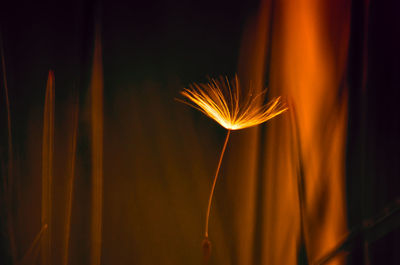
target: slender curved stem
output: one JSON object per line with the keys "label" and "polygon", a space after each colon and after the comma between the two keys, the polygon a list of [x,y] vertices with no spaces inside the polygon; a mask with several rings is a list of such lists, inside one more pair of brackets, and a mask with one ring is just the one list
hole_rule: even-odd
{"label": "slender curved stem", "polygon": [[214,179],[211,190],[208,202],[208,206],[207,210],[205,228],[205,237],[207,240],[208,236],[208,231],[209,217],[211,208],[211,204],[214,191],[216,183],[221,165],[222,161],[226,148],[229,138],[231,130],[229,129],[228,129],[224,144],[223,146],[219,160],[219,161]]}

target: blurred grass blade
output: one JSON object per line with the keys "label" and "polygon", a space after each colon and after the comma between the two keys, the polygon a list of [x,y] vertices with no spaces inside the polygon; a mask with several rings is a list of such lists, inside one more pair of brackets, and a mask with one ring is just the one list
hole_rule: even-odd
{"label": "blurred grass blade", "polygon": [[49,71],[46,89],[43,123],[42,161],[42,205],[41,220],[42,226],[48,225],[47,230],[42,237],[41,244],[41,253],[42,265],[47,265],[51,264],[51,233],[52,195],[53,167],[54,137],[54,72]]}
{"label": "blurred grass blade", "polygon": [[37,235],[24,255],[20,262],[18,262],[18,265],[24,265],[32,264],[36,263],[34,262],[37,256],[39,248],[38,247],[39,240],[40,240],[43,234],[44,234],[48,227],[47,225],[43,225],[41,229]]}
{"label": "blurred grass blade", "polygon": [[3,178],[3,182],[4,194],[7,210],[7,230],[10,243],[10,247],[12,258],[13,264],[16,264],[17,251],[16,247],[14,231],[14,227],[13,218],[11,210],[11,198],[13,182],[13,153],[12,140],[11,123],[10,104],[8,92],[8,87],[6,71],[5,57],[3,43],[3,37],[0,31],[0,47],[1,59],[3,78],[3,82],[6,104],[7,118],[8,140],[8,163],[7,178]]}
{"label": "blurred grass blade", "polygon": [[102,61],[101,46],[100,31],[98,26],[96,33],[91,82],[90,86],[91,106],[91,144],[92,178],[92,212],[91,235],[91,265],[100,265],[101,257],[102,222],[103,178],[103,82]]}
{"label": "blurred grass blade", "polygon": [[64,242],[63,265],[68,265],[69,245],[71,225],[71,217],[73,196],[75,176],[76,152],[77,140],[78,124],[78,120],[79,106],[77,96],[72,108],[72,129],[71,142],[69,156],[69,167],[67,189],[67,195],[66,216],[65,231],[64,238]]}
{"label": "blurred grass blade", "polygon": [[8,189],[9,187],[8,193],[12,192],[11,191],[12,177],[12,167],[13,155],[11,125],[10,103],[9,100],[8,87],[6,71],[5,58],[3,43],[2,35],[0,33],[0,43],[1,61],[2,65],[3,81],[6,104],[7,116],[8,141],[8,164],[9,162],[8,169]]}

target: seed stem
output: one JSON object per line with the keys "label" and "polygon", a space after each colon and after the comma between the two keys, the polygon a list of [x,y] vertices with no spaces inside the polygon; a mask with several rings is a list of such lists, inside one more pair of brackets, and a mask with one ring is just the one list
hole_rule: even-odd
{"label": "seed stem", "polygon": [[228,129],[224,144],[223,146],[219,160],[219,161],[214,179],[211,190],[208,202],[208,206],[207,210],[205,228],[205,239],[208,239],[208,230],[209,218],[211,207],[212,198],[213,196],[216,183],[221,165],[222,161],[226,148],[229,138],[231,130],[229,129]]}

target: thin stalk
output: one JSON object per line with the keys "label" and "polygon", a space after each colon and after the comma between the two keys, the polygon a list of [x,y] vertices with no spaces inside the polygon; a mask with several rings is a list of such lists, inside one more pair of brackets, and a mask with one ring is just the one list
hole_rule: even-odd
{"label": "thin stalk", "polygon": [[216,183],[221,165],[222,161],[226,148],[229,138],[231,130],[229,129],[228,129],[224,144],[223,146],[219,160],[219,161],[214,179],[211,190],[208,202],[208,206],[207,210],[205,226],[205,239],[208,240],[208,233],[209,217],[211,208],[211,204],[213,196]]}

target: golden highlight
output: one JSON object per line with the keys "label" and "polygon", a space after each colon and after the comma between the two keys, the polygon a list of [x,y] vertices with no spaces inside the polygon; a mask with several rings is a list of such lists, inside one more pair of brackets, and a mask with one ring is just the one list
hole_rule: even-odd
{"label": "golden highlight", "polygon": [[279,96],[266,104],[260,104],[265,99],[266,90],[259,93],[252,93],[254,87],[250,86],[247,93],[241,94],[240,92],[241,88],[238,77],[236,76],[230,81],[226,78],[212,79],[207,83],[193,84],[181,92],[182,95],[194,103],[194,105],[183,100],[183,102],[197,109],[220,124],[220,125],[229,130],[237,130],[252,127],[263,123],[287,110],[287,109],[282,103]]}

